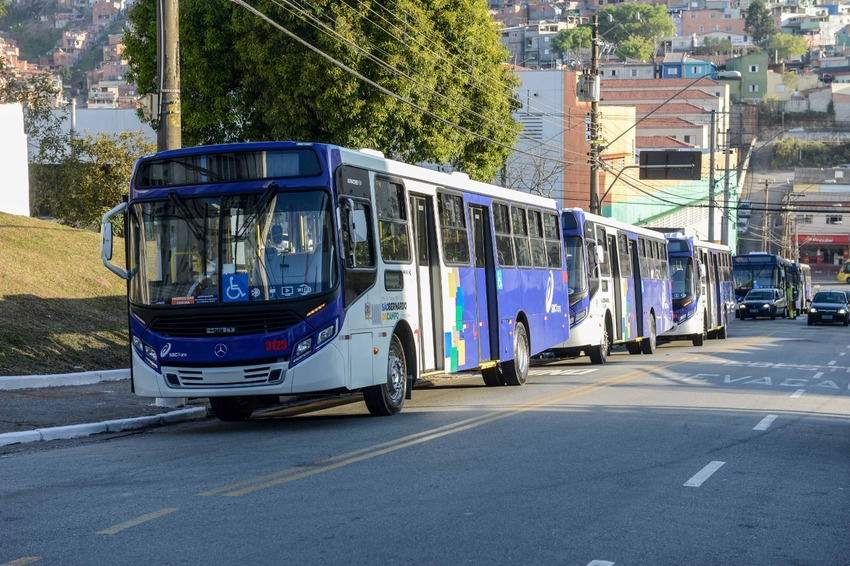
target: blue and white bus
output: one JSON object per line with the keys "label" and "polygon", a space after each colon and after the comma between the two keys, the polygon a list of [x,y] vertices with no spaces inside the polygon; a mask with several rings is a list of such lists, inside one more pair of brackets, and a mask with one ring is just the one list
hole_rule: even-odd
{"label": "blue and white bus", "polygon": [[[735,298],[738,305],[742,302],[747,293],[754,288],[774,288],[785,291],[790,279],[790,275],[794,269],[794,262],[774,254],[763,252],[754,252],[746,254],[733,255],[733,273],[735,284]],[[736,317],[739,315],[736,308]]]}
{"label": "blue and white bus", "polygon": [[691,340],[694,346],[702,346],[706,338],[726,338],[728,334],[728,320],[734,316],[736,306],[732,268],[732,255],[729,247],[678,235],[668,235],[667,245],[672,284],[673,320],[675,326],[661,337],[662,341],[677,340]]}
{"label": "blue and white bus", "polygon": [[[288,395],[361,391],[372,415],[399,413],[416,379],[426,374],[480,369],[487,385],[523,385],[531,356],[568,339],[567,280],[556,201],[472,181],[466,175],[441,173],[391,160],[372,150],[357,151],[320,143],[268,142],[185,148],[144,157],[135,165],[128,200],[103,216],[102,257],[107,268],[128,280],[133,389],[137,395],[160,398],[208,397],[215,414],[223,420],[244,420],[252,414],[258,400]],[[124,215],[127,267],[112,264],[112,220]]]}
{"label": "blue and white bus", "polygon": [[571,324],[569,340],[550,350],[556,357],[587,355],[594,364],[606,363],[612,345],[623,344],[631,354],[651,354],[655,352],[658,335],[672,328],[672,303],[665,235],[655,231],[630,225],[575,208],[562,211],[562,220],[568,272]]}

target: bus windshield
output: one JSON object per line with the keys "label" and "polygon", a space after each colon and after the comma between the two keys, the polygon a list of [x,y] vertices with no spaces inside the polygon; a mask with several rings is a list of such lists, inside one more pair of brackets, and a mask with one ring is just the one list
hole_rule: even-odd
{"label": "bus windshield", "polygon": [[298,299],[333,289],[337,281],[337,267],[330,195],[321,189],[274,194],[275,184],[264,194],[256,194],[206,198],[183,198],[172,192],[168,200],[138,202],[130,207],[128,236],[130,243],[130,299],[134,304],[153,305],[183,305],[269,301]]}
{"label": "bus windshield", "polygon": [[569,294],[571,297],[576,294],[586,291],[588,282],[587,277],[583,242],[581,238],[577,236],[566,236],[565,239],[568,276]]}
{"label": "bus windshield", "polygon": [[689,257],[670,257],[670,265],[672,285],[672,297],[674,300],[679,299],[686,299],[694,296],[696,292],[695,282],[693,276],[693,258]]}
{"label": "bus windshield", "polygon": [[779,287],[776,266],[770,265],[754,266],[740,266],[736,265],[733,269],[736,289],[749,289],[763,287]]}

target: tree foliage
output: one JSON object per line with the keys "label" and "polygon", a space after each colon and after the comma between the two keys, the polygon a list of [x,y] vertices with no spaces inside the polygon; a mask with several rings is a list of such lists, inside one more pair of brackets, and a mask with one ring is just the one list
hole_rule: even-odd
{"label": "tree foliage", "polygon": [[[92,228],[98,226],[104,213],[120,202],[122,197],[127,191],[135,161],[143,155],[156,152],[156,145],[146,140],[142,131],[130,131],[112,135],[100,133],[93,136],[87,133],[82,137],[73,137],[70,142],[70,150],[55,171],[63,177],[63,183],[46,196],[49,208],[54,216],[65,224],[79,228]],[[116,226],[120,235],[122,226]]]}
{"label": "tree foliage", "polygon": [[775,57],[777,61],[781,61],[790,57],[798,56],[804,54],[807,50],[808,46],[804,37],[787,34],[777,33],[771,37],[766,46],[767,53],[772,60]]}
{"label": "tree foliage", "polygon": [[674,35],[676,30],[675,26],[664,4],[654,5],[625,3],[614,5],[606,5],[599,12],[599,27],[600,39],[619,45],[617,51],[621,57],[646,61],[654,55],[662,39]]}
{"label": "tree foliage", "polygon": [[774,19],[764,0],[753,0],[750,4],[745,17],[745,27],[750,33],[752,37],[753,43],[762,46],[769,44],[772,37],[778,34],[779,31],[775,24]]}
{"label": "tree foliage", "polygon": [[733,48],[732,41],[727,38],[706,37],[702,40],[702,44],[692,50],[692,54],[695,55],[707,56],[718,55],[731,53]]}
{"label": "tree foliage", "polygon": [[[478,179],[492,181],[517,137],[518,127],[510,115],[516,103],[511,93],[518,82],[504,64],[508,56],[484,4],[475,0],[387,0],[364,3],[318,0],[296,6],[265,0],[253,0],[252,5],[280,26],[353,71],[344,70],[253,13],[228,1],[180,0],[182,131],[184,145],[282,139],[337,143],[349,147],[372,147],[401,160],[448,163]],[[131,77],[142,94],[156,91],[156,29],[155,0],[138,0],[128,14],[131,25],[124,39]],[[359,74],[398,96],[386,94],[352,73]],[[326,25],[334,34],[323,32]]]}
{"label": "tree foliage", "polygon": [[583,49],[591,48],[591,40],[592,32],[590,26],[581,26],[573,28],[562,30],[552,39],[550,48],[554,52],[562,55],[570,51],[577,51]]}

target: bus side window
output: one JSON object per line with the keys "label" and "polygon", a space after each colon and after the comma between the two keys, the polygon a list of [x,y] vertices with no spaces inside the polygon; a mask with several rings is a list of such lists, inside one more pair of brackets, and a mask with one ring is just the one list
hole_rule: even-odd
{"label": "bus side window", "polygon": [[374,251],[372,246],[371,227],[369,220],[371,210],[368,204],[357,202],[352,199],[345,199],[341,212],[342,230],[342,242],[345,254],[346,267],[350,269],[359,268],[371,268],[375,266]]}

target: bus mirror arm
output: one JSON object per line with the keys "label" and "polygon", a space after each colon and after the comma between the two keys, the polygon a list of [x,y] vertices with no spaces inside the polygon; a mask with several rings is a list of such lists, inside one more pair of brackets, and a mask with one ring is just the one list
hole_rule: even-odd
{"label": "bus mirror arm", "polygon": [[123,279],[129,279],[128,272],[111,263],[113,248],[113,233],[111,221],[112,217],[122,213],[126,210],[127,204],[122,203],[109,211],[103,216],[101,224],[101,257],[104,264],[108,269]]}

